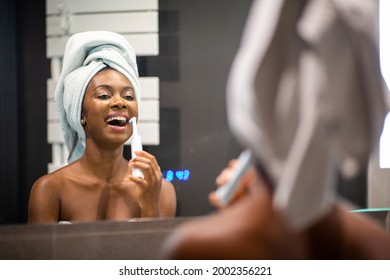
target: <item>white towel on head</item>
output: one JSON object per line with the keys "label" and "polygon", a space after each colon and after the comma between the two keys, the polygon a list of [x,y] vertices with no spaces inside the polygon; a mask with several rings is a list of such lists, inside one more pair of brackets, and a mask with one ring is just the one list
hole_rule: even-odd
{"label": "white towel on head", "polygon": [[242,145],[250,149],[272,178],[275,189],[273,204],[286,218],[293,228],[301,229],[313,223],[328,212],[336,197],[335,192],[337,169],[347,177],[352,177],[364,171],[371,151],[378,144],[386,111],[386,88],[380,72],[376,22],[377,1],[333,0],[314,0],[306,1],[284,0],[259,0],[254,2],[247,24],[242,41],[231,71],[227,88],[227,108],[229,124],[233,133]]}
{"label": "white towel on head", "polygon": [[106,31],[90,31],[72,35],[68,41],[65,50],[62,69],[55,92],[55,97],[56,107],[60,118],[61,126],[67,148],[71,153],[69,158],[69,162],[75,161],[81,157],[84,152],[86,138],[84,129],[80,122],[81,118],[82,104],[85,91],[92,77],[103,68],[108,67],[115,69],[129,79],[134,89],[136,99],[139,104],[141,94],[140,91],[138,71],[135,52],[132,47],[124,37],[117,33]]}

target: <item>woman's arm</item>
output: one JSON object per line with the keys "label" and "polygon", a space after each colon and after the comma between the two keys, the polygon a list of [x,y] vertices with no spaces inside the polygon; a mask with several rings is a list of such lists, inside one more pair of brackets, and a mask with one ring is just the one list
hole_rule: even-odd
{"label": "woman's arm", "polygon": [[58,193],[56,184],[55,183],[55,178],[51,177],[54,176],[49,174],[44,176],[43,176],[36,181],[31,190],[30,194],[28,210],[28,223],[48,223],[53,222],[57,223],[59,220],[59,210],[60,206]]}

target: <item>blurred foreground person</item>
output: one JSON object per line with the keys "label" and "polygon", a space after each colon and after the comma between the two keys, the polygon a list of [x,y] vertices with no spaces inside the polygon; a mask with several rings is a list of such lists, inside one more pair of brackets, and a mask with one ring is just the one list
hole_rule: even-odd
{"label": "blurred foreground person", "polygon": [[[253,168],[244,175],[239,182],[238,193],[231,203],[214,214],[186,223],[173,232],[166,242],[162,252],[163,258],[174,259],[390,259],[390,238],[380,226],[362,214],[352,213],[338,201],[336,193],[337,172],[348,178],[352,178],[366,171],[367,162],[371,152],[378,143],[387,110],[385,96],[387,92],[380,70],[377,31],[377,1],[367,0],[258,0],[253,3],[239,50],[234,61],[227,86],[227,111],[230,128],[239,143],[253,155]],[[225,184],[230,178],[234,162],[217,177],[217,185]],[[215,192],[210,197],[212,204],[219,205],[220,201]]]}

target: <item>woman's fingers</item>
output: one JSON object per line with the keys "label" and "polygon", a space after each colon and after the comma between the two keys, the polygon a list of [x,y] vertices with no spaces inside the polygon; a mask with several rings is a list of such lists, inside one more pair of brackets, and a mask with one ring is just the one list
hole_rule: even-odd
{"label": "woman's fingers", "polygon": [[144,173],[145,176],[153,176],[162,177],[161,170],[157,162],[156,158],[152,155],[144,151],[139,151],[141,152],[136,152],[137,157],[134,158],[129,161],[129,167],[133,168],[137,168],[141,169]]}

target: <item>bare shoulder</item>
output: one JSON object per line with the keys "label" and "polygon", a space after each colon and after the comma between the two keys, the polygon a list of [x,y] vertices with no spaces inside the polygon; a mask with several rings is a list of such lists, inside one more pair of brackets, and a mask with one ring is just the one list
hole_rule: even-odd
{"label": "bare shoulder", "polygon": [[64,175],[64,171],[60,170],[52,173],[41,176],[34,184],[32,187],[30,194],[28,210],[28,217],[29,223],[58,222],[59,217],[60,199],[60,190],[62,183]]}
{"label": "bare shoulder", "polygon": [[44,175],[37,179],[32,188],[32,191],[37,192],[45,191],[52,192],[57,191],[58,187],[61,185],[63,176],[63,170],[59,170],[45,175]]}
{"label": "bare shoulder", "polygon": [[175,216],[176,212],[176,192],[174,187],[172,183],[163,179],[162,182],[161,192],[160,197],[160,216],[163,217],[171,217]]}

